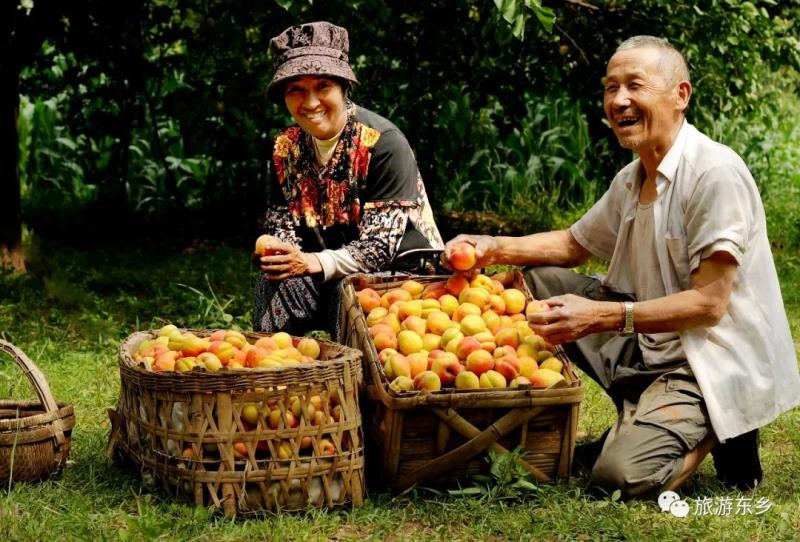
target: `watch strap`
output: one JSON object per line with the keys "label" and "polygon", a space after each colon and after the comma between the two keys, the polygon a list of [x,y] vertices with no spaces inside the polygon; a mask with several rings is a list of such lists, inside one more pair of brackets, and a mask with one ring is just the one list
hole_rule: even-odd
{"label": "watch strap", "polygon": [[624,315],[623,326],[620,332],[623,335],[632,335],[635,333],[634,328],[634,303],[630,301],[625,301],[627,302],[623,302],[624,311]]}

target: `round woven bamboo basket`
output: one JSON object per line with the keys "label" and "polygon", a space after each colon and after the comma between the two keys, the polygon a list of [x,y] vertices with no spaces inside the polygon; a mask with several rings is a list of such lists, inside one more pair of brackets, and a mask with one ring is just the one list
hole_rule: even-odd
{"label": "round woven bamboo basket", "polygon": [[[220,509],[228,516],[271,510],[298,510],[310,507],[360,506],[365,494],[363,437],[357,384],[362,378],[361,352],[326,340],[321,342],[321,361],[290,367],[221,370],[215,373],[199,370],[183,373],[149,372],[133,361],[132,354],[139,343],[155,336],[153,332],[139,332],[130,336],[121,344],[119,362],[121,381],[120,398],[116,411],[110,411],[112,430],[109,445],[109,454],[141,470],[143,477],[155,479],[171,494],[192,501],[197,505]],[[307,407],[315,400],[324,405],[337,404],[335,417],[326,413],[319,421],[313,421]],[[294,424],[288,424],[290,397],[299,403],[302,413]],[[243,412],[247,405],[257,405],[257,420],[250,426],[243,421]],[[268,404],[279,416],[278,426],[270,426]],[[243,333],[250,342],[267,335],[262,333]],[[198,336],[208,336],[213,330],[190,330]]]}
{"label": "round woven bamboo basket", "polygon": [[63,403],[57,403],[43,374],[33,362],[20,349],[5,341],[0,340],[0,351],[7,353],[22,370],[35,388],[39,400],[0,400],[0,481],[28,481],[39,480],[57,472],[64,466],[68,458],[71,438],[71,432],[75,422],[73,406]]}

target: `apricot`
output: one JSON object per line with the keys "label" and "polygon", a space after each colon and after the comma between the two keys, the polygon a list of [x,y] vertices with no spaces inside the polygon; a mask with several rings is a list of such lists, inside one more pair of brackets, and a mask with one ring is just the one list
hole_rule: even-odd
{"label": "apricot", "polygon": [[480,375],[479,379],[480,387],[483,388],[505,388],[507,384],[506,378],[501,374],[494,370],[490,370]]}
{"label": "apricot", "polygon": [[549,305],[543,301],[533,300],[526,305],[525,311],[526,316],[530,316],[539,312],[549,311]]}
{"label": "apricot", "polygon": [[410,301],[412,298],[411,293],[405,290],[399,288],[395,288],[388,291],[384,293],[381,297],[381,307],[388,308],[394,303],[398,301]]}
{"label": "apricot", "polygon": [[512,327],[502,327],[494,332],[495,340],[498,346],[511,346],[515,351],[521,342],[521,337],[519,331]]}
{"label": "apricot", "polygon": [[375,308],[380,306],[381,299],[379,294],[373,288],[365,288],[357,292],[357,299],[362,310],[366,315]]}
{"label": "apricot", "polygon": [[367,315],[367,325],[371,326],[378,323],[385,317],[388,315],[388,308],[382,307],[376,307],[370,311]]}
{"label": "apricot", "polygon": [[389,385],[390,389],[396,392],[408,391],[412,391],[414,388],[414,384],[412,378],[405,376],[399,376],[394,378]]}
{"label": "apricot", "polygon": [[430,351],[438,348],[441,340],[441,336],[433,333],[426,333],[422,336],[423,344],[423,350]]}
{"label": "apricot", "polygon": [[506,313],[511,315],[520,313],[525,310],[526,302],[525,294],[520,290],[513,288],[508,288],[502,292],[501,297],[506,305]]}
{"label": "apricot", "polygon": [[414,331],[408,330],[401,330],[397,337],[397,346],[400,352],[407,355],[422,350],[423,344],[421,336]]}
{"label": "apricot", "polygon": [[487,330],[485,321],[483,320],[481,316],[473,314],[468,314],[462,318],[460,322],[460,326],[462,333],[467,336],[472,336]]}
{"label": "apricot", "polygon": [[225,334],[224,340],[232,345],[237,348],[241,349],[247,342],[246,338],[241,332],[231,330],[227,330]]}
{"label": "apricot", "polygon": [[449,293],[445,286],[445,282],[430,284],[423,292],[422,299],[428,300],[426,299],[436,300],[440,299],[444,295]]}
{"label": "apricot", "polygon": [[471,371],[465,370],[460,373],[456,376],[455,383],[455,389],[476,389],[480,388],[480,383],[478,375]]}
{"label": "apricot", "polygon": [[476,263],[476,255],[474,246],[468,243],[462,242],[454,245],[451,250],[449,261],[454,270],[465,271],[473,268]]}
{"label": "apricot", "polygon": [[469,314],[478,315],[479,317],[482,313],[481,309],[477,306],[471,303],[462,303],[455,311],[451,317],[454,322],[460,322],[463,317]]}
{"label": "apricot", "polygon": [[411,315],[401,322],[401,330],[408,330],[412,331],[416,333],[422,337],[425,333],[427,325],[426,320],[418,316]]}
{"label": "apricot", "polygon": [[474,288],[482,288],[486,290],[491,294],[494,293],[493,290],[492,279],[488,276],[481,274],[477,274],[470,282],[470,286]]}
{"label": "apricot", "polygon": [[463,304],[466,303],[470,303],[479,307],[482,311],[488,309],[490,304],[491,295],[486,289],[470,287],[461,291],[458,297],[459,302]]}
{"label": "apricot", "polygon": [[277,239],[271,235],[263,234],[256,239],[255,246],[255,253],[264,256],[275,255],[276,251],[270,247],[273,247],[280,242]]}
{"label": "apricot", "polygon": [[519,370],[520,368],[519,363],[516,357],[503,357],[495,362],[495,365],[494,369],[505,377],[506,381],[511,381],[519,375]]}
{"label": "apricot", "polygon": [[441,389],[441,381],[438,375],[434,372],[430,370],[427,370],[420,373],[413,379],[414,387],[417,390],[430,392],[431,391],[437,391]]}
{"label": "apricot", "polygon": [[436,312],[441,312],[441,305],[437,299],[424,299],[422,302],[422,307],[421,316],[426,319],[431,313]]}
{"label": "apricot", "polygon": [[458,299],[453,295],[449,294],[445,294],[438,299],[440,306],[440,310],[446,314],[451,317],[459,305]]}
{"label": "apricot", "polygon": [[242,408],[241,415],[241,419],[248,424],[252,426],[256,426],[258,422],[259,416],[259,409],[255,403],[246,403]]}
{"label": "apricot", "polygon": [[458,296],[463,289],[469,287],[469,283],[467,279],[463,276],[458,274],[452,274],[447,280],[445,284],[445,288],[450,294],[454,296]]}
{"label": "apricot", "polygon": [[380,364],[385,364],[391,356],[398,353],[396,349],[392,348],[385,348],[381,349],[378,355],[378,360],[382,363]]}
{"label": "apricot", "polygon": [[465,337],[457,343],[455,353],[459,359],[466,360],[470,354],[481,349],[481,343],[473,337]]}
{"label": "apricot", "polygon": [[272,337],[267,336],[265,337],[261,337],[255,341],[253,345],[255,348],[259,348],[269,352],[279,349],[277,345]]}
{"label": "apricot", "polygon": [[403,354],[396,354],[389,359],[384,369],[385,372],[389,378],[395,378],[399,376],[411,377],[411,367],[408,359]]}
{"label": "apricot", "polygon": [[531,385],[530,379],[521,375],[516,377],[509,383],[509,387],[513,388],[522,386],[527,385]]}
{"label": "apricot", "polygon": [[406,280],[401,286],[401,288],[407,291],[412,295],[412,299],[418,299],[421,297],[425,287],[423,284],[415,280]]}
{"label": "apricot", "polygon": [[216,372],[220,370],[223,366],[223,365],[219,358],[214,354],[210,352],[205,352],[196,357],[196,361],[198,365],[203,367],[207,370],[211,372]]}
{"label": "apricot", "polygon": [[465,336],[461,331],[459,326],[455,326],[447,329],[443,332],[441,336],[440,347],[443,348],[449,343],[454,340],[460,341]]}
{"label": "apricot", "polygon": [[529,378],[534,388],[546,388],[561,387],[566,385],[563,375],[549,369],[543,369],[541,368],[534,371]]}
{"label": "apricot", "polygon": [[321,351],[320,345],[315,339],[311,338],[302,338],[298,343],[296,349],[302,354],[311,358],[315,360],[319,358]]}
{"label": "apricot", "polygon": [[285,332],[277,332],[272,337],[275,342],[276,346],[280,349],[286,349],[292,347],[293,345],[291,336]]}
{"label": "apricot", "polygon": [[493,369],[495,365],[495,361],[491,353],[483,349],[479,349],[472,352],[467,356],[465,365],[467,369],[479,376],[487,371]]}
{"label": "apricot", "polygon": [[224,366],[235,356],[236,350],[232,344],[226,341],[214,341],[208,347],[207,351],[217,356]]}
{"label": "apricot", "polygon": [[563,362],[559,359],[555,357],[551,357],[546,359],[539,364],[539,369],[549,369],[560,374],[563,369]]}
{"label": "apricot", "polygon": [[414,353],[407,356],[406,357],[409,364],[410,375],[411,379],[421,372],[428,369],[428,355],[423,351],[419,351],[421,352]]}
{"label": "apricot", "polygon": [[429,314],[426,319],[426,329],[432,333],[439,335],[442,335],[448,328],[453,327],[453,323],[448,315],[440,310],[438,311],[434,311]]}
{"label": "apricot", "polygon": [[487,329],[492,330],[496,328],[499,323],[499,315],[493,310],[490,309],[483,312],[481,316],[485,323]]}
{"label": "apricot", "polygon": [[397,312],[398,318],[402,321],[411,316],[421,317],[423,308],[423,300],[409,300],[411,301],[403,302],[399,303],[399,308]]}
{"label": "apricot", "polygon": [[452,386],[458,374],[464,370],[464,366],[460,363],[456,357],[452,355],[440,355],[433,360],[431,366],[431,371],[438,375],[440,382],[442,386]]}

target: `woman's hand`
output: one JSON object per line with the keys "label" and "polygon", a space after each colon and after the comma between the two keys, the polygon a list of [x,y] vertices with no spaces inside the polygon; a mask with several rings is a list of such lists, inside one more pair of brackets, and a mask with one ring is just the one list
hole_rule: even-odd
{"label": "woman's hand", "polygon": [[288,278],[304,276],[320,272],[323,270],[317,257],[313,254],[304,253],[292,245],[286,243],[272,244],[269,248],[274,251],[272,255],[258,257],[259,267],[270,280],[283,280]]}
{"label": "woman's hand", "polygon": [[444,267],[452,271],[453,270],[450,261],[455,246],[462,243],[466,243],[474,247],[476,261],[472,268],[461,272],[462,273],[468,275],[474,274],[479,270],[495,262],[495,254],[498,244],[495,237],[484,235],[474,235],[460,234],[446,243],[445,248],[441,256],[441,262]]}
{"label": "woman's hand", "polygon": [[549,310],[530,314],[527,318],[530,328],[548,342],[552,344],[560,344],[574,341],[582,337],[598,331],[598,324],[601,320],[601,306],[599,302],[572,294],[567,294],[543,300],[550,308]]}

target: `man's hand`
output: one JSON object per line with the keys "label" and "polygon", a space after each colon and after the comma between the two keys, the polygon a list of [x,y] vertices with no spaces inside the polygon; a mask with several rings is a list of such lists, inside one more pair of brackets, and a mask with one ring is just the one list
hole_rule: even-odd
{"label": "man's hand", "polygon": [[452,254],[454,246],[460,243],[466,243],[472,245],[475,249],[476,262],[472,269],[461,271],[459,272],[466,275],[473,275],[480,269],[484,268],[495,262],[495,253],[498,244],[495,237],[483,235],[473,235],[461,234],[447,242],[444,250],[441,255],[441,262],[444,267],[452,271],[453,269],[450,263],[450,258]]}
{"label": "man's hand", "polygon": [[550,298],[543,301],[549,305],[550,310],[532,314],[528,316],[529,327],[536,333],[552,344],[560,344],[573,341],[595,332],[603,330],[601,323],[606,318],[610,303],[590,300],[573,294],[567,294]]}
{"label": "man's hand", "polygon": [[321,265],[316,255],[304,253],[290,244],[284,243],[269,246],[277,253],[269,256],[263,256],[258,259],[260,268],[270,280],[283,280],[288,278],[308,275],[321,271]]}

